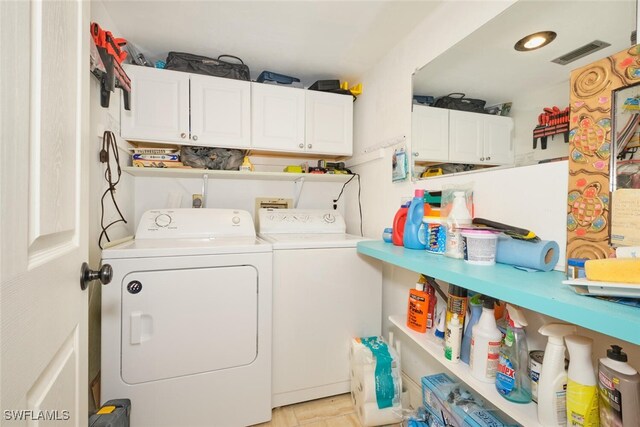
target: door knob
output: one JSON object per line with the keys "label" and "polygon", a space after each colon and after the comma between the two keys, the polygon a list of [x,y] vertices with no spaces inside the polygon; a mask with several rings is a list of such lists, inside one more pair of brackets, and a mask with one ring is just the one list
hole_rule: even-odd
{"label": "door knob", "polygon": [[101,270],[95,271],[90,269],[88,264],[84,262],[81,267],[81,272],[80,285],[82,290],[86,289],[91,281],[98,280],[104,285],[105,285],[111,282],[113,276],[113,272],[112,267],[108,264],[103,264],[100,269]]}
{"label": "door knob", "polygon": [[484,161],[485,159],[486,158],[482,157],[481,156],[480,161]]}
{"label": "door knob", "polygon": [[194,141],[197,141],[198,139],[197,135],[193,135],[192,138]]}
{"label": "door knob", "polygon": [[300,149],[304,148],[304,144],[302,143],[301,143],[299,144],[299,148],[302,148]]}
{"label": "door knob", "polygon": [[307,147],[307,148],[311,149],[312,148],[312,144],[308,144]]}

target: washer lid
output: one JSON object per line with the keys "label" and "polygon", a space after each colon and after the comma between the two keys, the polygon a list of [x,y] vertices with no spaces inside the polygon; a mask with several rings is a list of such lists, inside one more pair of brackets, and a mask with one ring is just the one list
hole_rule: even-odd
{"label": "washer lid", "polygon": [[211,238],[177,239],[137,239],[103,250],[101,259],[130,258],[165,257],[200,255],[235,254],[266,252],[271,252],[271,245],[255,237],[213,237]]}
{"label": "washer lid", "polygon": [[268,234],[264,233],[259,236],[272,244],[274,250],[283,249],[300,249],[323,248],[356,248],[357,242],[369,239],[358,236],[340,233],[332,234]]}

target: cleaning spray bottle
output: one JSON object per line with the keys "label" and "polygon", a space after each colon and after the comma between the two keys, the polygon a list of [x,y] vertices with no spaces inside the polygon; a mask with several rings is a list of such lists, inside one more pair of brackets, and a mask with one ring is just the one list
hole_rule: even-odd
{"label": "cleaning spray bottle", "polygon": [[471,334],[472,335],[470,355],[470,367],[472,376],[481,381],[490,383],[495,382],[496,374],[498,366],[501,340],[503,335],[497,327],[494,312],[495,299],[486,296],[483,301],[482,313],[477,324],[473,326]]}
{"label": "cleaning spray bottle", "polygon": [[445,340],[444,355],[446,359],[454,363],[458,363],[460,360],[460,355],[462,335],[462,326],[457,313],[454,313],[450,321],[446,326]]}
{"label": "cleaning spray bottle", "polygon": [[470,364],[470,356],[473,327],[477,324],[483,311],[483,303],[481,294],[476,294],[469,298],[468,303],[471,313],[464,330],[461,348],[460,360],[465,363]]}
{"label": "cleaning spray bottle", "polygon": [[426,248],[426,236],[424,232],[423,215],[424,217],[424,190],[420,189],[415,189],[415,195],[408,209],[403,238],[403,243],[405,248],[423,250]]}
{"label": "cleaning spray bottle", "polygon": [[576,326],[560,323],[550,323],[541,327],[537,332],[549,338],[545,350],[543,362],[537,386],[537,393],[538,405],[537,409],[539,423],[545,426],[563,426],[567,425],[566,412],[566,400],[567,372],[565,368],[565,356],[564,335],[576,334]]}
{"label": "cleaning spray bottle", "polygon": [[596,378],[591,358],[592,339],[586,337],[575,335],[570,335],[565,337],[565,341],[570,355],[570,362],[568,372],[568,378],[566,398],[567,408],[567,421],[569,426],[595,427],[599,427],[598,395]]}
{"label": "cleaning spray bottle", "polygon": [[456,191],[454,194],[454,198],[451,209],[447,218],[447,227],[445,256],[461,259],[463,256],[463,252],[461,232],[457,227],[464,225],[470,225],[472,222],[472,218],[467,206],[465,192],[461,191]]}
{"label": "cleaning spray bottle", "polygon": [[508,400],[517,403],[527,403],[531,402],[531,382],[527,370],[529,353],[524,328],[528,324],[521,310],[515,306],[507,304],[508,325],[506,334],[501,344],[499,357],[498,370],[496,376],[496,387],[499,393]]}
{"label": "cleaning spray bottle", "polygon": [[600,420],[601,426],[606,427],[629,425],[640,420],[640,374],[627,363],[627,356],[620,346],[612,345],[611,349],[607,350],[607,358],[600,358],[598,367]]}

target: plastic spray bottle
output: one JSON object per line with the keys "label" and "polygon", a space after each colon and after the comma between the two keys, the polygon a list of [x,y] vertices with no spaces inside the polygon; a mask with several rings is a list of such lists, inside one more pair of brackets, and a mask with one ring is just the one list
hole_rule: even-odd
{"label": "plastic spray bottle", "polygon": [[496,387],[499,393],[508,400],[517,403],[526,403],[531,402],[531,382],[527,370],[529,353],[524,328],[528,324],[521,310],[515,306],[507,304],[508,325],[506,334],[501,344],[499,357],[498,370],[496,376]]}
{"label": "plastic spray bottle", "polygon": [[607,358],[600,358],[598,367],[599,391],[600,424],[604,427],[610,427],[626,425],[640,420],[640,374],[627,363],[627,357],[620,346],[612,345],[611,349],[607,350]]}
{"label": "plastic spray bottle", "polygon": [[592,339],[586,337],[575,335],[570,335],[565,337],[566,344],[569,351],[570,361],[568,372],[568,378],[566,398],[567,406],[567,421],[569,426],[595,427],[599,427],[599,417],[597,384],[591,357]]}
{"label": "plastic spray bottle", "polygon": [[472,218],[467,206],[465,192],[461,191],[456,191],[454,194],[454,198],[451,209],[447,218],[447,226],[446,245],[445,255],[450,257],[459,259],[463,258],[462,238],[460,231],[457,227],[464,225],[470,225],[472,222]]}
{"label": "plastic spray bottle", "polygon": [[470,355],[470,367],[472,376],[481,381],[490,383],[495,382],[496,374],[498,366],[501,340],[503,335],[497,327],[494,312],[495,299],[486,296],[483,302],[482,313],[477,324],[472,327],[472,335]]}
{"label": "plastic spray bottle", "polygon": [[465,363],[470,364],[470,356],[473,326],[478,322],[483,310],[482,295],[476,294],[469,298],[468,303],[471,313],[463,334],[461,349],[460,360]]}
{"label": "plastic spray bottle", "polygon": [[410,249],[420,249],[424,250],[426,247],[426,236],[423,230],[424,228],[423,222],[424,210],[424,190],[420,189],[415,189],[415,195],[408,209],[404,232],[403,241],[404,247]]}
{"label": "plastic spray bottle", "polygon": [[565,368],[565,349],[563,336],[576,333],[576,326],[560,323],[550,323],[541,327],[538,331],[542,335],[549,337],[545,350],[543,362],[537,387],[538,411],[538,421],[544,426],[563,426],[567,425],[566,412],[566,400],[567,372]]}

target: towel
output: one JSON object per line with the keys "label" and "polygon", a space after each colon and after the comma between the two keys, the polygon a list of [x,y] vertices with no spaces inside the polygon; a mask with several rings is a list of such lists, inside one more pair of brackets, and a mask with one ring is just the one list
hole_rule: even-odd
{"label": "towel", "polygon": [[585,266],[586,275],[588,280],[621,283],[631,283],[640,285],[640,259],[630,258],[632,259],[608,259],[592,260],[586,261]]}

